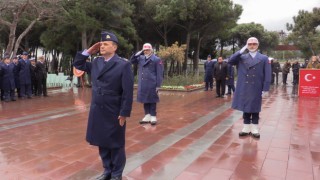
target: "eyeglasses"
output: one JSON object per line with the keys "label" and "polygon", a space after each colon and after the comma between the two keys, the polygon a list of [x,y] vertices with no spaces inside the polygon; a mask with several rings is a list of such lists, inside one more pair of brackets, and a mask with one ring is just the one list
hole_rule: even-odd
{"label": "eyeglasses", "polygon": [[259,44],[256,43],[248,43],[248,46],[255,46]]}

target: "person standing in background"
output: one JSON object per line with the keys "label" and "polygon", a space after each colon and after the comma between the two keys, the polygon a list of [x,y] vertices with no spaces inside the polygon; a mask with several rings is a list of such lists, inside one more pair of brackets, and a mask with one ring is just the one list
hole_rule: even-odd
{"label": "person standing in background", "polygon": [[18,63],[17,70],[19,73],[20,92],[21,99],[22,98],[26,98],[26,96],[30,99],[32,98],[31,79],[31,63],[29,59],[28,58],[28,54],[27,52],[23,52],[21,56],[23,58],[21,59],[20,59]]}
{"label": "person standing in background", "polygon": [[235,74],[235,70],[234,65],[228,64],[228,73],[229,77],[227,81],[226,80],[226,84],[228,87],[228,93],[227,91],[226,95],[230,95],[235,92],[234,78]]}
{"label": "person standing in background", "polygon": [[299,60],[295,60],[293,64],[292,65],[293,79],[293,84],[295,85],[299,84],[299,73],[300,65],[298,61]]}
{"label": "person standing in background", "polygon": [[143,103],[144,111],[145,115],[143,119],[139,122],[140,124],[147,123],[151,123],[151,125],[157,125],[157,119],[156,117],[157,113],[157,103],[160,101],[158,91],[161,86],[163,78],[163,66],[162,62],[159,57],[156,56],[153,52],[152,45],[149,43],[145,43],[142,50],[133,55],[130,59],[132,64],[138,64],[139,75],[138,76],[138,87],[137,98],[138,102]]}
{"label": "person standing in background", "polygon": [[33,56],[31,59],[30,57],[31,67],[31,84],[32,94],[35,96],[37,96],[38,90],[37,85],[38,87],[38,82],[36,74],[36,64],[35,59]]}
{"label": "person standing in background", "polygon": [[312,60],[308,63],[306,68],[309,69],[320,69],[320,64],[318,60],[318,57],[316,56],[312,56],[311,59]]}
{"label": "person standing in background", "polygon": [[12,58],[12,62],[14,65],[15,66],[14,71],[14,77],[16,90],[18,98],[22,97],[20,95],[20,90],[19,75],[18,68],[18,64],[19,60],[18,62],[18,57],[16,56]]}
{"label": "person standing in background", "polygon": [[226,63],[224,62],[222,56],[218,57],[218,61],[219,62],[215,63],[213,71],[215,80],[216,80],[216,97],[219,98],[219,97],[223,98],[225,93],[226,81],[228,78],[228,68]]}
{"label": "person standing in background", "polygon": [[14,74],[14,70],[15,66],[10,61],[10,56],[5,54],[3,62],[1,65],[1,73],[0,75],[2,78],[1,86],[3,91],[3,98],[5,102],[14,101],[16,101],[15,94],[14,90],[15,90]]}
{"label": "person standing in background", "polygon": [[36,64],[36,69],[35,69],[37,80],[37,88],[38,90],[37,95],[40,96],[42,95],[46,97],[48,96],[47,91],[47,85],[46,87],[47,79],[47,71],[46,67],[45,60],[44,56],[40,56],[39,58],[38,56],[38,62]]}
{"label": "person standing in background", "polygon": [[290,72],[291,64],[288,60],[287,60],[283,66],[282,70],[283,84],[286,85],[287,83],[287,77]]}
{"label": "person standing in background", "polygon": [[213,74],[214,64],[215,64],[212,60],[211,55],[209,55],[207,56],[207,60],[204,64],[205,75],[204,79],[205,85],[205,91],[208,91],[209,87],[210,87],[211,92],[213,89]]}

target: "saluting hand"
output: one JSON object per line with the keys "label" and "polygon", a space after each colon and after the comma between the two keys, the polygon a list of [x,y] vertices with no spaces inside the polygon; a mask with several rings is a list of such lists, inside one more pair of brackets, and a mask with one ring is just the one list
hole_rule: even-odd
{"label": "saluting hand", "polygon": [[99,42],[96,43],[90,47],[87,51],[90,55],[95,54],[100,50],[101,43]]}
{"label": "saluting hand", "polygon": [[243,54],[247,48],[247,45],[246,45],[240,50],[240,54]]}
{"label": "saluting hand", "polygon": [[120,126],[123,126],[124,125],[126,121],[126,117],[122,116],[120,116],[118,117]]}

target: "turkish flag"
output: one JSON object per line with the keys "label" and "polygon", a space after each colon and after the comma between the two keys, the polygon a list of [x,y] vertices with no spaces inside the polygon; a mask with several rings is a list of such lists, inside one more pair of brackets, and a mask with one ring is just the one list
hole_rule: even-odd
{"label": "turkish flag", "polygon": [[318,97],[320,97],[320,70],[312,69],[302,69],[300,70],[299,79],[299,96]]}

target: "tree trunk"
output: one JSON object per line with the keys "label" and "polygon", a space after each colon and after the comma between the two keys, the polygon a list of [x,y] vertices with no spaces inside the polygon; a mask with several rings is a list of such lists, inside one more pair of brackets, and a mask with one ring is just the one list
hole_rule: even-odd
{"label": "tree trunk", "polygon": [[187,74],[187,68],[188,58],[189,46],[191,34],[188,30],[186,38],[186,47],[185,58],[183,64],[183,68],[182,66],[183,71]]}
{"label": "tree trunk", "polygon": [[85,30],[82,30],[81,35],[81,36],[82,49],[87,49],[88,47],[87,38],[87,34]]}
{"label": "tree trunk", "polygon": [[222,41],[220,41],[220,56],[223,56],[223,52],[224,42]]}
{"label": "tree trunk", "polygon": [[[9,41],[7,46],[6,51],[5,53],[7,54],[11,54],[13,49],[15,40],[16,40],[16,36],[15,36],[17,24],[17,20],[15,19],[13,23],[10,26]],[[16,54],[12,55],[15,56],[15,55]]]}
{"label": "tree trunk", "polygon": [[21,41],[26,34],[31,30],[34,25],[39,19],[38,17],[37,19],[33,20],[29,25],[20,35],[17,39],[15,43],[15,47],[13,52],[13,56],[15,56],[17,52],[20,45]]}
{"label": "tree trunk", "polygon": [[193,67],[194,75],[195,73],[198,77],[199,75],[199,70],[198,66],[199,62],[199,56],[200,48],[203,37],[200,37],[198,40],[197,46],[193,60]]}
{"label": "tree trunk", "polygon": [[168,43],[167,34],[168,34],[166,26],[164,28],[164,37],[163,35],[165,47],[168,47]]}
{"label": "tree trunk", "polygon": [[235,40],[233,36],[232,38],[232,42],[233,46],[232,44],[233,55],[235,52]]}

